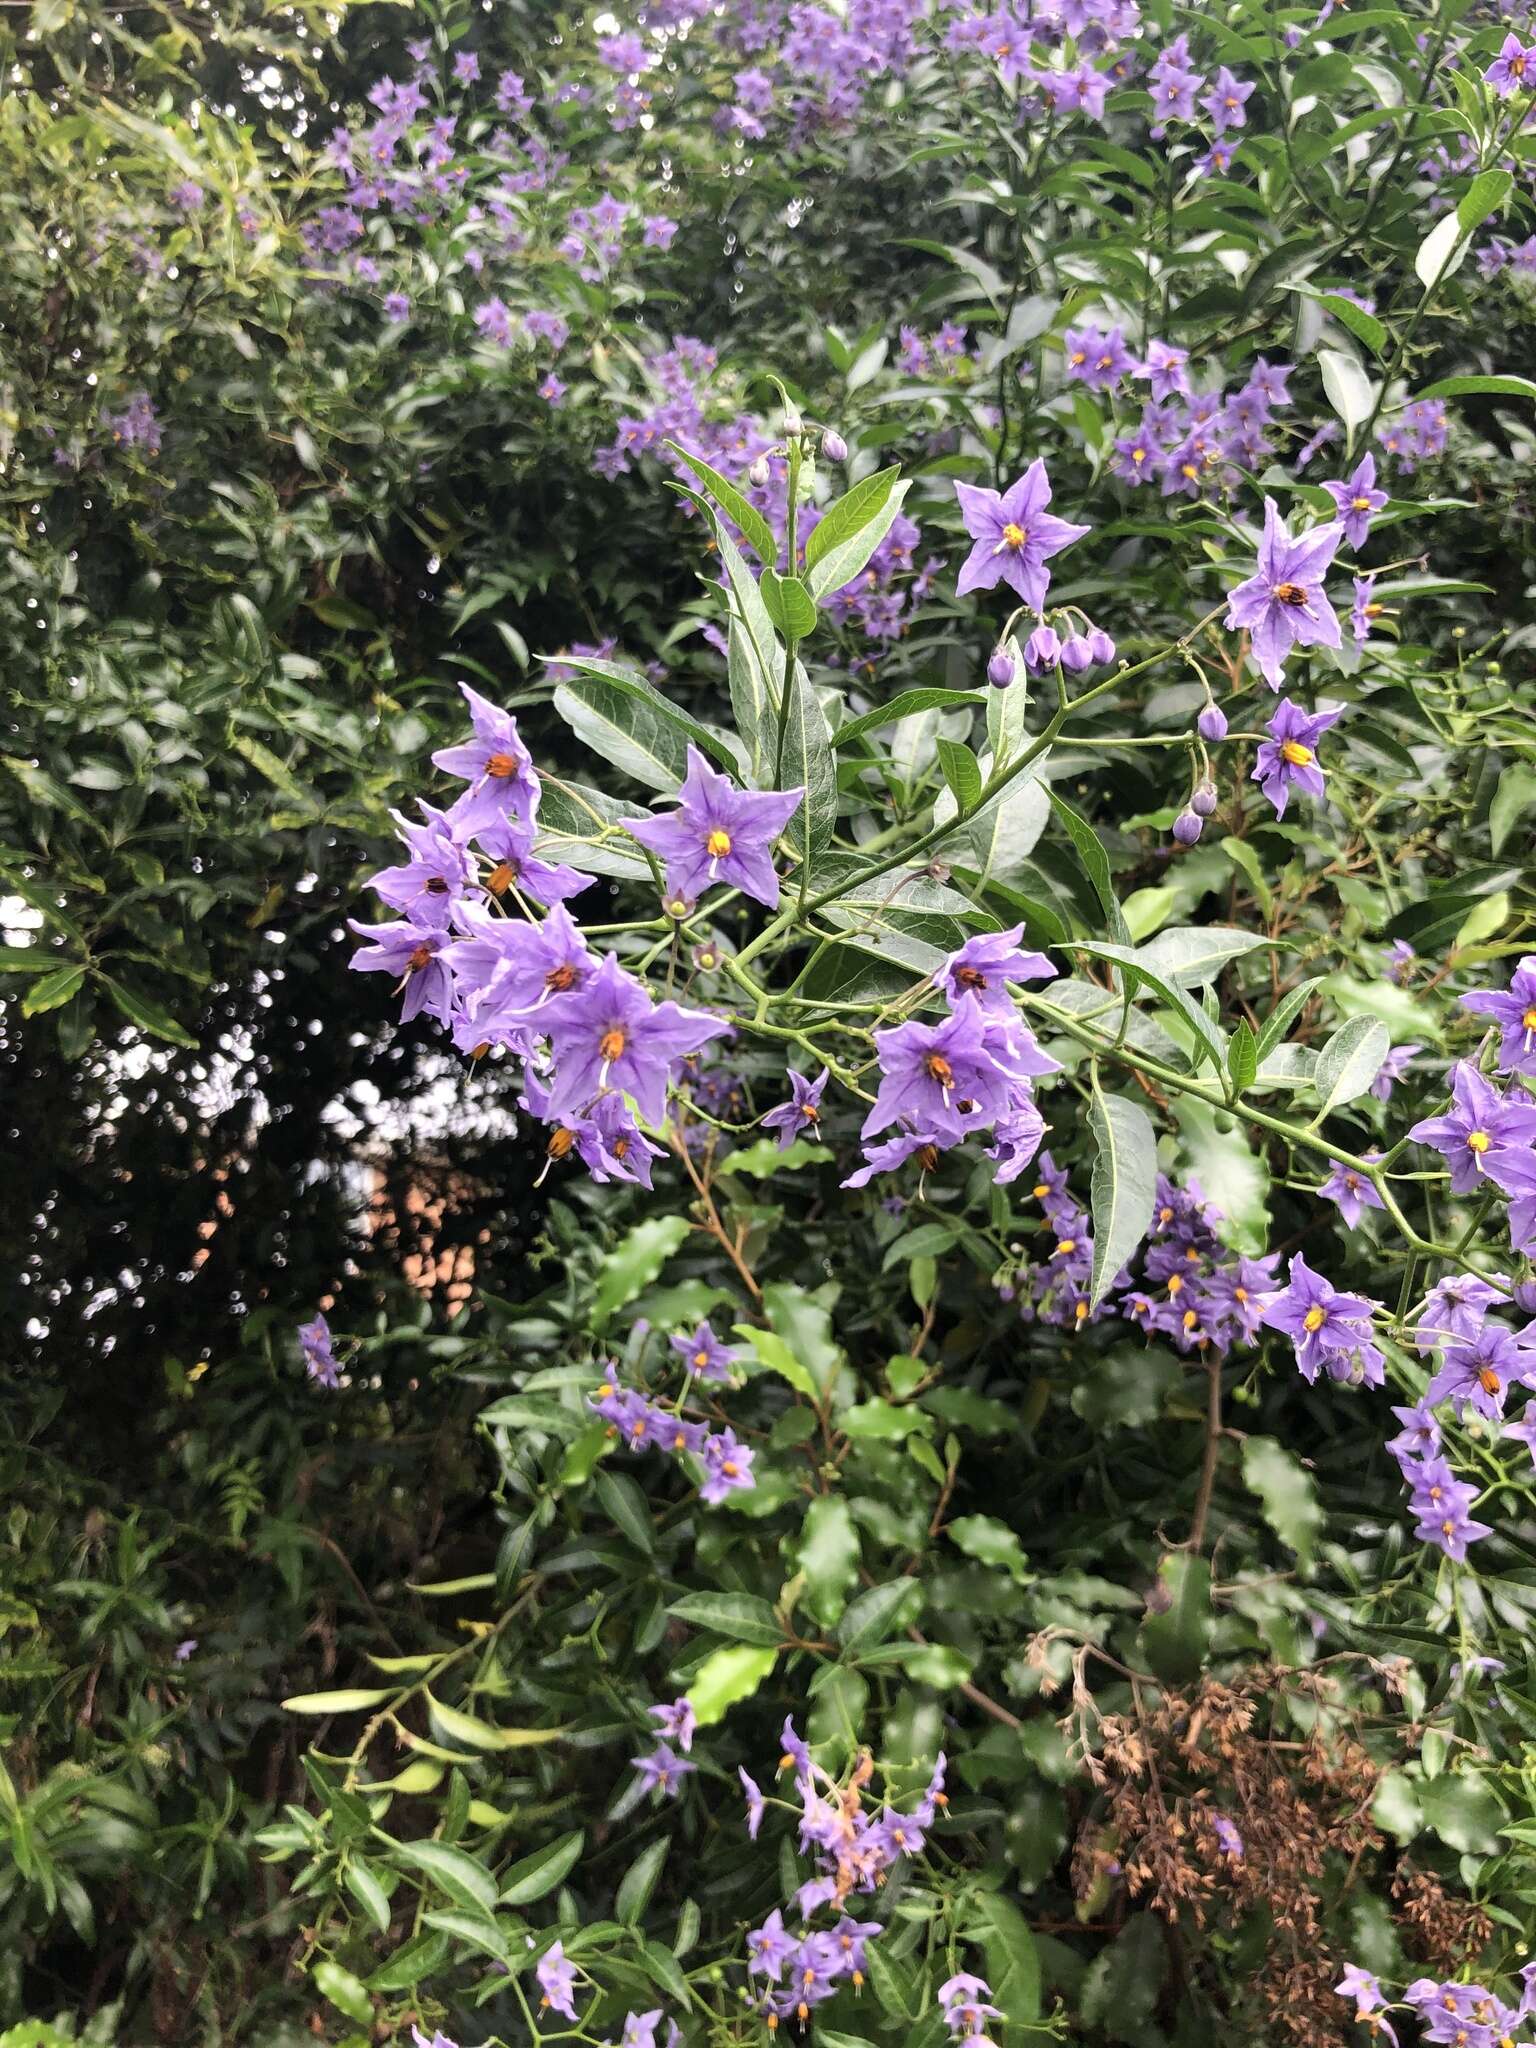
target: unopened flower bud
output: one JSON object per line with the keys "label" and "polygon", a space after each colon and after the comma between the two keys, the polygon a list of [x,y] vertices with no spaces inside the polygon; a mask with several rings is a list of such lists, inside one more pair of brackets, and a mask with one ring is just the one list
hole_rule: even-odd
{"label": "unopened flower bud", "polygon": [[786,436],[798,436],[803,433],[803,423],[798,413],[788,408],[784,414],[783,425],[783,431]]}
{"label": "unopened flower bud", "polygon": [[1200,783],[1192,792],[1189,802],[1189,808],[1201,819],[1212,816],[1218,807],[1219,794],[1215,785],[1207,780]]}
{"label": "unopened flower bud", "polygon": [[1063,667],[1073,673],[1080,673],[1092,665],[1094,657],[1087,636],[1073,632],[1062,644],[1059,657]]}
{"label": "unopened flower bud", "polygon": [[1192,809],[1185,809],[1176,819],[1172,828],[1173,839],[1182,847],[1191,847],[1200,839],[1203,828],[1203,818]]}
{"label": "unopened flower bud", "polygon": [[1031,668],[1043,668],[1055,665],[1061,658],[1062,649],[1060,639],[1054,628],[1042,623],[1031,633],[1025,647],[1025,660]]}
{"label": "unopened flower bud", "polygon": [[767,485],[770,479],[770,466],[767,454],[761,454],[753,460],[748,470],[748,480],[754,487],[761,488]]}
{"label": "unopened flower bud", "polygon": [[843,437],[831,428],[823,430],[821,441],[822,452],[829,462],[840,463],[847,459],[848,451],[847,445]]}
{"label": "unopened flower bud", "polygon": [[1015,679],[1016,667],[1014,659],[1004,648],[998,647],[993,652],[987,665],[987,679],[990,684],[999,689],[1008,687]]}
{"label": "unopened flower bud", "polygon": [[1228,722],[1222,711],[1215,704],[1207,703],[1198,715],[1197,728],[1200,736],[1209,742],[1217,742],[1227,738]]}
{"label": "unopened flower bud", "polygon": [[1527,1314],[1536,1314],[1536,1278],[1515,1282],[1512,1292],[1515,1305]]}
{"label": "unopened flower bud", "polygon": [[1115,642],[1103,628],[1093,627],[1087,637],[1093,661],[1106,664],[1114,660],[1116,650]]}

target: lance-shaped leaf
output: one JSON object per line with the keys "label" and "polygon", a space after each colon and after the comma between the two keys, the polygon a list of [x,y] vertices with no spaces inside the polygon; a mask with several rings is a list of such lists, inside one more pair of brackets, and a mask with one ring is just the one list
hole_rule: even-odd
{"label": "lance-shaped leaf", "polygon": [[819,700],[802,667],[796,664],[790,691],[781,772],[775,779],[776,786],[787,789],[799,786],[805,790],[804,800],[785,828],[784,836],[798,859],[808,869],[832,837],[838,806],[837,774],[829,729]]}
{"label": "lance-shaped leaf", "polygon": [[779,543],[768,521],[732,483],[706,461],[670,439],[665,444],[699,476],[710,496],[733,522],[766,567],[775,567],[779,557]]}
{"label": "lance-shaped leaf", "polygon": [[859,575],[888,533],[900,511],[908,484],[893,484],[888,496],[863,525],[843,539],[835,539],[818,553],[813,564],[809,559],[809,548],[814,545],[821,530],[819,525],[808,546],[807,580],[812,596],[818,600],[843,588]]}
{"label": "lance-shaped leaf", "polygon": [[1127,1097],[1105,1095],[1095,1079],[1090,1106],[1089,1122],[1095,1148],[1090,1187],[1094,1248],[1089,1303],[1096,1308],[1117,1275],[1143,1241],[1152,1216],[1157,1169],[1156,1134],[1145,1109]]}
{"label": "lance-shaped leaf", "polygon": [[1220,1029],[1186,991],[1146,961],[1143,951],[1130,946],[1098,941],[1072,941],[1076,949],[1117,965],[1123,972],[1127,989],[1133,992],[1138,985],[1148,985],[1167,1002],[1189,1026],[1194,1036],[1196,1064],[1208,1059],[1220,1071],[1225,1071],[1226,1045]]}
{"label": "lance-shaped leaf", "polygon": [[1320,1104],[1317,1121],[1366,1092],[1390,1049],[1390,1035],[1384,1023],[1367,1017],[1354,1017],[1341,1026],[1319,1052],[1312,1081]]}

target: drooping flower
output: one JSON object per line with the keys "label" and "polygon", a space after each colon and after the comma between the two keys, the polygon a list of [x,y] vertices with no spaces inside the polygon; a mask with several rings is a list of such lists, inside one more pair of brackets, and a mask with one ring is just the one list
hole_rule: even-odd
{"label": "drooping flower", "polygon": [[1508,1330],[1489,1321],[1468,1343],[1448,1347],[1442,1367],[1431,1381],[1424,1398],[1428,1406],[1449,1398],[1461,1416],[1469,1406],[1486,1417],[1495,1418],[1502,1413],[1506,1387],[1521,1373],[1525,1363]]}
{"label": "drooping flower", "polygon": [[935,980],[953,1003],[970,993],[982,1009],[1013,1015],[1014,1006],[1004,984],[1055,977],[1059,970],[1043,953],[1021,948],[1024,927],[1022,923],[1009,930],[972,937],[948,957],[935,972]]}
{"label": "drooping flower", "polygon": [[572,2021],[577,2017],[574,2002],[574,1992],[576,1977],[575,1966],[565,1958],[562,1942],[556,1941],[535,1966],[535,1975],[541,1991],[541,2008],[551,2010]]}
{"label": "drooping flower", "polygon": [[557,1070],[549,1105],[555,1114],[584,1105],[606,1088],[632,1095],[645,1122],[655,1125],[663,1118],[668,1080],[678,1061],[730,1030],[725,1020],[666,1001],[653,1007],[648,991],[609,953],[589,983],[553,1000],[545,1014]]}
{"label": "drooping flower", "polygon": [[820,1121],[822,1096],[829,1078],[829,1070],[824,1066],[819,1075],[813,1080],[795,1070],[788,1070],[787,1076],[791,1089],[791,1099],[766,1113],[761,1120],[764,1128],[777,1131],[779,1147],[782,1151],[806,1131],[816,1131]]}
{"label": "drooping flower", "polygon": [[1319,799],[1326,794],[1325,776],[1317,758],[1318,738],[1342,716],[1342,706],[1323,707],[1310,715],[1290,698],[1282,698],[1266,728],[1270,736],[1257,747],[1251,779],[1258,781],[1278,816],[1283,816],[1293,787]]}
{"label": "drooping flower", "polygon": [[1037,612],[1042,609],[1050,578],[1045,562],[1091,530],[1048,513],[1052,495],[1043,459],[1037,458],[1021,478],[1004,493],[956,482],[955,488],[965,526],[974,544],[955,585],[959,595],[995,587],[1005,581]]}
{"label": "drooping flower", "polygon": [[311,1322],[299,1327],[298,1334],[307,1374],[314,1383],[327,1389],[333,1389],[339,1385],[339,1365],[334,1355],[331,1332],[324,1314],[318,1313]]}
{"label": "drooping flower", "polygon": [[766,1802],[764,1795],[754,1779],[742,1768],[738,1766],[738,1775],[747,1803],[747,1830],[749,1839],[756,1842],[764,1815]]}
{"label": "drooping flower", "polygon": [[[1364,1210],[1370,1208],[1379,1210],[1384,1208],[1384,1204],[1373,1182],[1357,1171],[1336,1162],[1331,1173],[1317,1191],[1323,1197],[1335,1203],[1346,1226],[1352,1230],[1356,1227]],[[1367,1158],[1380,1155],[1367,1153]]]}
{"label": "drooping flower", "polygon": [[1358,551],[1368,534],[1373,515],[1389,503],[1388,494],[1376,488],[1376,467],[1373,454],[1366,452],[1350,477],[1340,481],[1326,481],[1324,487],[1334,499],[1345,541],[1353,549]]}
{"label": "drooping flower", "polygon": [[479,877],[475,862],[453,818],[423,803],[421,822],[412,822],[398,812],[390,813],[410,858],[372,874],[368,883],[387,904],[418,925],[447,927],[456,903],[475,888]]}
{"label": "drooping flower", "polygon": [[1229,630],[1248,629],[1255,663],[1273,690],[1281,687],[1285,660],[1294,646],[1337,648],[1342,644],[1338,619],[1324,592],[1323,578],[1343,535],[1343,525],[1334,521],[1293,538],[1272,499],[1265,497],[1265,528],[1259,544],[1257,573],[1230,592],[1226,624]]}
{"label": "drooping flower", "polygon": [[1500,1095],[1469,1061],[1462,1060],[1452,1068],[1452,1106],[1445,1115],[1422,1120],[1411,1127],[1408,1136],[1441,1152],[1450,1167],[1452,1191],[1459,1194],[1475,1192],[1485,1174],[1502,1185],[1507,1165],[1524,1155],[1527,1162],[1536,1143],[1536,1105]]}
{"label": "drooping flower", "polygon": [[1369,1345],[1372,1312],[1377,1305],[1364,1296],[1341,1292],[1308,1267],[1302,1253],[1291,1258],[1286,1285],[1264,1299],[1260,1312],[1262,1322],[1292,1338],[1299,1370],[1309,1383],[1315,1382],[1319,1371],[1330,1364],[1330,1354],[1354,1354]]}
{"label": "drooping flower", "polygon": [[945,2022],[953,2034],[963,2037],[983,2034],[986,2017],[1002,2017],[1000,2010],[990,2003],[991,1988],[984,1978],[960,1971],[940,1985],[937,1994]]}
{"label": "drooping flower", "polygon": [[498,899],[514,888],[542,907],[565,901],[591,887],[596,878],[567,865],[545,861],[534,852],[536,829],[532,820],[510,812],[476,828],[475,842],[493,864],[483,883],[487,890]]}
{"label": "drooping flower", "polygon": [[740,1350],[722,1343],[707,1320],[700,1322],[692,1333],[679,1332],[670,1339],[670,1348],[682,1358],[689,1374],[715,1383],[730,1383],[735,1366],[742,1355]]}
{"label": "drooping flower", "polygon": [[441,956],[449,943],[446,931],[405,920],[391,921],[369,926],[349,919],[349,929],[365,942],[349,962],[355,972],[386,972],[398,978],[398,987],[406,994],[400,1020],[406,1023],[424,1011],[445,1027],[451,1022],[454,993],[452,974]]}
{"label": "drooping flower", "polygon": [[1350,622],[1352,635],[1357,644],[1362,644],[1368,639],[1375,620],[1384,614],[1385,607],[1374,599],[1375,578],[1374,574],[1353,577]]}
{"label": "drooping flower", "polygon": [[1521,957],[1506,991],[1475,991],[1460,997],[1462,1007],[1474,1013],[1492,1018],[1499,1025],[1501,1034],[1498,1065],[1504,1071],[1536,1077],[1536,954]]}
{"label": "drooping flower", "polygon": [[1391,1098],[1394,1085],[1403,1078],[1414,1056],[1423,1049],[1421,1044],[1414,1042],[1389,1050],[1369,1087],[1370,1095],[1384,1102]]}
{"label": "drooping flower", "polygon": [[691,904],[707,888],[718,884],[735,889],[772,909],[779,902],[779,879],[772,862],[772,846],[804,798],[804,790],[752,792],[737,789],[728,776],[712,768],[695,746],[688,744],[688,772],[678,792],[678,808],[666,816],[627,822],[627,828],[637,840],[665,861],[667,893]]}
{"label": "drooping flower", "polygon": [[650,1717],[657,1721],[659,1733],[675,1743],[685,1753],[690,1752],[697,1723],[692,1701],[685,1695],[672,1702],[653,1705],[647,1710]]}

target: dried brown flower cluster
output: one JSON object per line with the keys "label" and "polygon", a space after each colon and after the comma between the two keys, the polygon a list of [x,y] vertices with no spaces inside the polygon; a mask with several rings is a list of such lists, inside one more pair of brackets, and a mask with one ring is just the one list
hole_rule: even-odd
{"label": "dried brown flower cluster", "polygon": [[[1345,1964],[1324,1926],[1324,1905],[1352,1887],[1363,1858],[1384,1846],[1369,1817],[1382,1769],[1359,1743],[1340,1707],[1339,1687],[1329,1674],[1296,1672],[1265,1674],[1231,1685],[1208,1679],[1189,1697],[1166,1693],[1136,1714],[1104,1718],[1084,1761],[1102,1799],[1075,1847],[1073,1878],[1080,1897],[1103,1897],[1108,1877],[1118,1877],[1132,1897],[1191,1933],[1215,1922],[1230,1927],[1261,1910],[1273,1927],[1266,1954],[1245,1992],[1251,2038],[1292,2042],[1299,2048],[1332,2048],[1353,2038],[1349,2012],[1333,1992]],[[1450,1900],[1432,1877],[1404,1871],[1391,1886],[1410,1949],[1447,1975],[1482,1946],[1489,1931],[1481,1913]],[[1297,1717],[1286,1716],[1282,1740],[1273,1708],[1282,1698],[1305,1703],[1313,1731],[1302,1740],[1288,1739]]]}

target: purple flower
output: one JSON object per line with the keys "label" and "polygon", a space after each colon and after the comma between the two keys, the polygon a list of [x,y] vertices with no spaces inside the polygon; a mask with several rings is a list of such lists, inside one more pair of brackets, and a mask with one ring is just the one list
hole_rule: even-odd
{"label": "purple flower", "polygon": [[[784,1930],[782,1913],[777,1907],[759,1928],[748,1932],[746,1939],[748,1954],[748,1974],[764,1973],[773,1984],[779,1982],[786,1962],[797,1946]],[[759,1794],[759,1812],[762,1801]]]}
{"label": "purple flower", "polygon": [[1350,618],[1351,631],[1356,644],[1362,644],[1368,639],[1373,622],[1384,613],[1385,607],[1374,600],[1373,594],[1376,580],[1374,574],[1353,577],[1352,582],[1353,591]]}
{"label": "purple flower", "polygon": [[643,220],[642,242],[645,247],[658,249],[664,252],[670,249],[673,240],[678,231],[679,223],[664,216],[648,216]]}
{"label": "purple flower", "polygon": [[759,1786],[743,1768],[738,1767],[738,1777],[747,1801],[747,1828],[749,1840],[756,1841],[765,1812],[765,1798]]}
{"label": "purple flower", "polygon": [[1386,1448],[1401,1461],[1437,1457],[1441,1448],[1441,1431],[1427,1401],[1422,1400],[1410,1407],[1394,1406],[1392,1412],[1404,1426],[1399,1433],[1387,1441]]}
{"label": "purple flower", "polygon": [[1011,1085],[992,1056],[986,1041],[987,1014],[973,994],[965,993],[945,1021],[932,1027],[915,1021],[874,1033],[882,1077],[877,1097],[861,1129],[865,1139],[904,1118],[955,1143],[967,1133],[993,1121],[1009,1104]]}
{"label": "purple flower", "polygon": [[936,982],[953,1004],[969,993],[982,1009],[1012,1016],[1015,1008],[1004,984],[1055,977],[1058,971],[1043,953],[1021,949],[1022,923],[1009,930],[972,937],[946,959],[935,973]]}
{"label": "purple flower", "polygon": [[998,1163],[994,1179],[999,1184],[1008,1184],[1017,1178],[1035,1156],[1046,1129],[1043,1117],[1032,1100],[1027,1097],[1017,1101],[1000,1115],[994,1127],[994,1142],[987,1150],[987,1157]]}
{"label": "purple flower", "polygon": [[[1317,1192],[1337,1205],[1345,1225],[1352,1230],[1356,1227],[1365,1208],[1381,1210],[1385,1206],[1373,1183],[1355,1170],[1338,1163]],[[1367,1158],[1380,1156],[1368,1153]]]}
{"label": "purple flower", "polygon": [[541,1993],[540,2008],[551,2010],[570,2020],[577,2018],[574,2002],[575,1968],[565,1957],[562,1942],[556,1941],[535,1966],[535,1974]]}
{"label": "purple flower", "polygon": [[1338,1996],[1354,2000],[1357,2008],[1356,2018],[1365,2021],[1386,2002],[1380,1980],[1373,1974],[1355,1965],[1348,1965],[1339,1983],[1333,1988]]}
{"label": "purple flower", "polygon": [[567,393],[568,388],[554,372],[550,370],[537,387],[538,395],[553,408],[557,408],[562,402]]}
{"label": "purple flower", "polygon": [[1508,1331],[1489,1321],[1468,1343],[1447,1348],[1442,1367],[1431,1381],[1425,1395],[1426,1406],[1450,1399],[1461,1417],[1468,1406],[1490,1419],[1501,1415],[1507,1384],[1519,1376],[1525,1363]]}
{"label": "purple flower", "polygon": [[1322,580],[1343,535],[1343,526],[1335,521],[1293,539],[1273,500],[1265,498],[1265,531],[1259,544],[1257,573],[1231,591],[1226,623],[1228,629],[1248,629],[1255,662],[1273,690],[1281,687],[1284,663],[1293,646],[1341,646],[1339,622],[1324,592]]}
{"label": "purple flower", "polygon": [[1246,126],[1245,104],[1255,89],[1252,83],[1239,80],[1225,65],[1219,68],[1213,87],[1201,97],[1201,104],[1206,110],[1218,135],[1232,129]]}
{"label": "purple flower", "polygon": [[480,825],[492,823],[510,811],[531,820],[538,806],[539,786],[530,757],[519,736],[515,719],[489,702],[465,682],[459,685],[471,714],[472,739],[432,753],[433,764],[469,785],[450,813],[457,828],[471,835]]}
{"label": "purple flower", "polygon": [[692,1762],[676,1755],[667,1744],[661,1743],[653,1753],[632,1759],[632,1767],[639,1772],[646,1789],[673,1800],[678,1796],[684,1776],[698,1768]]}
{"label": "purple flower", "polygon": [[189,1661],[198,1648],[198,1638],[187,1638],[178,1642],[174,1649],[173,1654],[174,1661],[178,1664],[183,1664]]}
{"label": "purple flower", "polygon": [[1425,1299],[1415,1333],[1416,1346],[1421,1353],[1443,1347],[1449,1338],[1470,1343],[1482,1329],[1488,1308],[1504,1298],[1500,1288],[1474,1274],[1458,1273],[1441,1280]]}
{"label": "purple flower", "polygon": [[1282,698],[1266,728],[1270,737],[1258,746],[1251,778],[1258,782],[1279,816],[1283,816],[1293,787],[1319,799],[1325,794],[1324,774],[1316,759],[1317,739],[1342,716],[1342,706],[1326,707],[1308,715],[1290,698]]}
{"label": "purple flower", "polygon": [[1188,396],[1190,387],[1187,368],[1188,351],[1158,340],[1149,342],[1145,361],[1139,373],[1149,379],[1153,400],[1161,402],[1177,396]]}
{"label": "purple flower", "polygon": [[707,1504],[716,1505],[734,1490],[750,1490],[756,1485],[752,1472],[753,1450],[740,1443],[729,1428],[707,1437],[702,1454],[707,1476],[700,1490],[701,1497]]}
{"label": "purple flower", "polygon": [[339,1385],[339,1367],[333,1351],[331,1333],[325,1316],[318,1313],[310,1323],[300,1326],[298,1332],[302,1353],[309,1378],[318,1385],[332,1390]]}
{"label": "purple flower", "polygon": [[1370,1085],[1369,1091],[1377,1100],[1386,1101],[1390,1099],[1394,1085],[1403,1078],[1413,1057],[1423,1049],[1417,1042],[1389,1050]]}
{"label": "purple flower", "polygon": [[704,1380],[719,1383],[729,1383],[741,1353],[738,1349],[725,1345],[716,1335],[707,1320],[700,1322],[692,1334],[679,1332],[670,1339],[670,1348],[682,1358],[688,1372]]}
{"label": "purple flower", "polygon": [[423,820],[415,824],[396,812],[391,813],[410,859],[374,873],[368,884],[391,906],[422,926],[447,926],[456,903],[478,885],[478,870],[453,817],[422,804]]}
{"label": "purple flower", "polygon": [[1507,98],[1518,92],[1529,92],[1536,88],[1536,46],[1524,47],[1515,33],[1507,33],[1498,55],[1484,72],[1483,77],[1500,98]]}
{"label": "purple flower", "polygon": [[725,1020],[666,1001],[653,1007],[647,990],[620,966],[616,954],[606,955],[596,975],[587,984],[551,1001],[546,1014],[557,1069],[550,1104],[553,1114],[585,1106],[597,1093],[610,1088],[633,1096],[642,1119],[655,1126],[663,1119],[668,1078],[676,1062],[729,1030]]}
{"label": "purple flower", "polygon": [[953,2034],[960,2036],[983,2035],[985,2017],[1002,2017],[998,2008],[990,2003],[991,1991],[987,1981],[973,1974],[961,1972],[952,1976],[939,1987],[937,1994],[945,2022]]}
{"label": "purple flower", "polygon": [[1401,938],[1393,941],[1388,951],[1386,978],[1399,987],[1406,987],[1411,978],[1413,969],[1418,957],[1412,945]]}
{"label": "purple flower", "polygon": [[863,1188],[877,1174],[890,1173],[914,1156],[919,1156],[924,1175],[936,1167],[939,1154],[951,1141],[928,1128],[907,1130],[878,1144],[864,1146],[864,1164],[840,1184],[846,1188]]}
{"label": "purple flower", "polygon": [[510,347],[513,337],[512,316],[506,304],[498,297],[493,297],[476,308],[473,317],[475,326],[484,338],[502,347]]}
{"label": "purple flower", "polygon": [[1469,1512],[1476,1496],[1476,1489],[1457,1481],[1441,1460],[1430,1460],[1408,1476],[1413,1489],[1409,1505],[1416,1518],[1415,1533],[1421,1541],[1433,1544],[1454,1561],[1465,1561],[1468,1544],[1492,1533],[1491,1527],[1471,1519]]}
{"label": "purple flower", "polygon": [[1240,1862],[1244,1860],[1244,1844],[1238,1828],[1227,1816],[1218,1813],[1211,1816],[1212,1824],[1221,1854],[1230,1862]]}
{"label": "purple flower", "polygon": [[393,323],[403,323],[410,318],[411,304],[409,297],[404,293],[398,291],[387,294],[383,302],[383,310],[386,318]]}
{"label": "purple flower", "polygon": [[1352,476],[1342,481],[1328,481],[1323,486],[1334,499],[1346,543],[1357,552],[1368,535],[1373,514],[1388,504],[1388,494],[1376,488],[1376,468],[1373,455],[1366,452]]}
{"label": "purple flower", "polygon": [[659,1733],[678,1745],[685,1753],[690,1751],[697,1723],[691,1700],[686,1695],[672,1703],[652,1705],[647,1711],[649,1716],[657,1721]]}
{"label": "purple flower", "polygon": [[764,1128],[776,1130],[780,1149],[785,1150],[804,1131],[815,1131],[819,1126],[822,1096],[829,1077],[829,1070],[825,1066],[813,1081],[796,1070],[788,1070],[787,1076],[791,1089],[791,1099],[766,1113],[761,1120]]}
{"label": "purple flower", "polygon": [[446,1027],[451,1021],[454,982],[441,956],[449,940],[445,931],[403,920],[368,926],[349,919],[349,928],[366,943],[351,959],[352,970],[366,972],[386,972],[398,978],[398,988],[406,992],[400,1020],[406,1023],[424,1011]]}
{"label": "purple flower", "polygon": [[1091,327],[1067,331],[1063,342],[1066,376],[1096,390],[1107,390],[1135,368],[1134,359],[1125,346],[1121,328],[1117,326],[1106,333]]}
{"label": "purple flower", "polygon": [[563,902],[590,887],[595,878],[563,864],[549,863],[534,854],[535,827],[532,821],[511,812],[476,828],[474,835],[477,845],[494,864],[483,886],[498,899],[513,889],[544,907]]}
{"label": "purple flower", "polygon": [[1452,1191],[1461,1195],[1478,1189],[1484,1173],[1503,1186],[1507,1168],[1523,1156],[1527,1164],[1536,1141],[1536,1105],[1502,1097],[1469,1061],[1462,1060],[1452,1070],[1452,1107],[1445,1115],[1420,1121],[1410,1128],[1408,1136],[1441,1152],[1450,1166]]}
{"label": "purple flower", "polygon": [[1061,520],[1046,511],[1052,495],[1043,460],[1037,457],[1023,477],[1003,493],[956,482],[955,489],[966,528],[974,544],[956,583],[959,596],[1007,582],[1037,613],[1043,606],[1050,577],[1044,563],[1088,532],[1090,528]]}
{"label": "purple flower", "polygon": [[1299,1252],[1291,1258],[1286,1286],[1265,1298],[1260,1311],[1262,1323],[1292,1337],[1299,1369],[1310,1384],[1315,1381],[1321,1368],[1329,1365],[1330,1354],[1350,1354],[1369,1346],[1372,1311],[1377,1305],[1365,1297],[1341,1292],[1309,1268]]}
{"label": "purple flower", "polygon": [[1493,1018],[1500,1026],[1501,1036],[1498,1064],[1501,1070],[1536,1077],[1536,953],[1520,959],[1506,991],[1475,991],[1460,997],[1462,1007],[1474,1013]]}
{"label": "purple flower", "polygon": [[667,816],[633,821],[626,827],[641,844],[664,859],[668,895],[692,904],[705,889],[718,883],[735,889],[772,909],[779,902],[779,879],[772,862],[772,845],[803,800],[803,787],[785,791],[751,792],[737,789],[727,776],[711,768],[697,748],[688,744],[688,772],[680,788],[678,808]]}

